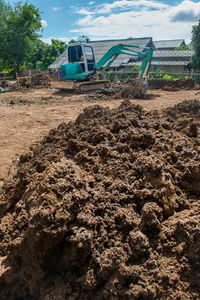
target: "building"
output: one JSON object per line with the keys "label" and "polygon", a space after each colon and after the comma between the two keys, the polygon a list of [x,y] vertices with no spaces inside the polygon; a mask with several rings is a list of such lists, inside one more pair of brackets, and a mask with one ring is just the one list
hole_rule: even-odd
{"label": "building", "polygon": [[[92,41],[90,43],[92,46],[94,51],[95,61],[98,62],[103,55],[113,46],[121,43],[124,44],[134,45],[142,47],[150,47],[154,49],[154,45],[151,37],[145,37],[145,38],[125,39],[112,40]],[[61,54],[48,68],[51,69],[58,69],[65,62],[67,54],[67,50]],[[130,57],[129,55],[124,55],[122,54],[117,57],[115,61],[111,64],[111,67],[115,68],[119,68],[122,64],[122,63],[126,63],[129,61]]]}
{"label": "building", "polygon": [[176,40],[168,40],[154,41],[155,49],[160,50],[173,50],[181,46],[186,46],[184,39],[178,39]]}
{"label": "building", "polygon": [[[158,72],[163,71],[167,73],[181,73],[190,72],[190,68],[191,68],[190,62],[191,58],[194,53],[194,51],[190,50],[185,51],[181,50],[154,50],[153,54],[153,58],[152,58],[150,71],[154,72]],[[121,65],[124,67],[129,68],[134,67],[138,65],[138,62],[130,59],[128,63],[124,64]]]}
{"label": "building", "polygon": [[[124,44],[134,45],[142,47],[149,47],[154,49],[151,65],[150,71],[157,72],[161,71],[175,73],[181,73],[190,71],[190,60],[194,52],[191,50],[182,51],[184,50],[173,50],[183,45],[186,45],[184,39],[175,40],[155,41],[154,43],[151,37],[145,37],[143,38],[123,39],[111,40],[91,41],[90,44],[92,45],[96,62],[98,62],[109,49],[113,46],[121,43]],[[126,55],[122,54],[117,57],[111,65],[110,67],[116,70],[123,69],[129,69],[137,66],[141,64],[141,61],[136,58]],[[64,51],[49,67],[49,69],[57,69],[64,63],[66,59],[67,51]]]}

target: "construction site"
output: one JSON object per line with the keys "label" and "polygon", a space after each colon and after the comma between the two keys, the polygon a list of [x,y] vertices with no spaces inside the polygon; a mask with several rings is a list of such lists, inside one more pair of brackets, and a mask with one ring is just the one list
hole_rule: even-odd
{"label": "construction site", "polygon": [[[58,90],[50,87],[51,75],[39,71],[30,76],[29,72],[16,82],[2,81],[0,85],[6,92],[0,94],[0,265],[0,300],[31,299],[37,300],[92,299],[200,299],[200,201],[200,87],[191,79],[173,82],[156,79],[149,80],[149,88],[146,92],[139,81],[114,82],[110,89],[83,92]],[[116,88],[123,85],[123,90]]]}

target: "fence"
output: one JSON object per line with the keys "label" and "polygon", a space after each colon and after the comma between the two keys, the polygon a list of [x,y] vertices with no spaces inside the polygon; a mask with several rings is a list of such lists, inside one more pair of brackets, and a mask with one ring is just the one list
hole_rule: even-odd
{"label": "fence", "polygon": [[[104,74],[104,78],[109,80],[112,82],[119,80],[127,79],[130,78],[130,79],[137,78],[138,76],[138,71],[133,70],[120,70],[118,71],[113,71],[105,72]],[[200,73],[192,73],[187,72],[183,73],[163,72],[164,71],[156,72],[151,71],[150,73],[149,71],[149,77],[152,78],[160,77],[161,79],[164,75],[168,75],[177,78],[185,78],[186,76],[190,78],[194,78],[195,80],[200,82]],[[0,80],[11,80],[15,79],[13,75],[0,73]],[[17,81],[18,81],[24,78],[24,77],[18,77],[16,74],[16,77]],[[31,75],[29,72],[29,75],[25,77],[28,78],[27,77],[31,79]]]}
{"label": "fence", "polygon": [[12,74],[8,73],[0,73],[0,80],[13,80],[14,78],[14,76]]}

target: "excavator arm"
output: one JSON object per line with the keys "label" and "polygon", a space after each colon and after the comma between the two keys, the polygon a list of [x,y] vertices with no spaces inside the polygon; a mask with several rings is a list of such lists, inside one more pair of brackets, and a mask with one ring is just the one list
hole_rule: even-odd
{"label": "excavator arm", "polygon": [[142,59],[142,63],[141,68],[139,74],[139,78],[142,78],[147,76],[149,69],[153,53],[152,49],[147,47],[143,47],[132,45],[122,44],[118,44],[109,49],[106,53],[99,61],[99,62],[94,65],[94,70],[97,71],[101,69],[105,70],[106,69],[107,69],[118,56],[118,55],[123,54],[128,55]]}

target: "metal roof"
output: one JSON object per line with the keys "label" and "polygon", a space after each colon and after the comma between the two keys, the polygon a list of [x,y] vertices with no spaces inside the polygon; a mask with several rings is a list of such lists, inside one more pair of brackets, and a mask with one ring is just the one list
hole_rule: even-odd
{"label": "metal roof", "polygon": [[174,57],[184,59],[188,57],[189,59],[194,53],[194,51],[190,50],[185,50],[187,51],[183,50],[155,50],[153,53],[153,58],[158,58],[162,57],[162,58],[166,57],[167,58]]}
{"label": "metal roof", "polygon": [[182,45],[185,45],[185,43],[184,39],[179,39],[175,40],[168,40],[154,41],[155,48],[158,49],[164,49],[168,48],[169,49],[173,49],[178,47]]}
{"label": "metal roof", "polygon": [[[134,45],[142,47],[153,47],[154,49],[154,45],[151,37],[146,37],[144,38],[124,39],[112,40],[92,41],[90,43],[92,46],[94,51],[95,61],[98,62],[107,51],[113,46],[121,43],[124,44]],[[67,55],[67,50],[61,54],[48,68],[51,69],[58,69],[64,63],[65,63]],[[129,60],[130,56],[126,55],[119,55],[111,65],[111,67],[119,67],[125,60]]]}
{"label": "metal roof", "polygon": [[67,59],[67,51],[65,50],[48,68],[49,69],[58,69],[62,66],[61,65],[65,63]]}
{"label": "metal roof", "polygon": [[[191,58],[194,53],[194,51],[190,51],[190,50],[185,51],[181,50],[182,51],[170,50],[163,50],[157,51],[159,50],[155,50],[153,53],[153,56],[151,64],[153,67],[154,65],[156,66],[160,65],[161,66],[167,65],[172,66],[179,66],[183,65],[185,66],[189,64]],[[129,61],[125,66],[134,66],[139,65],[139,62]]]}

